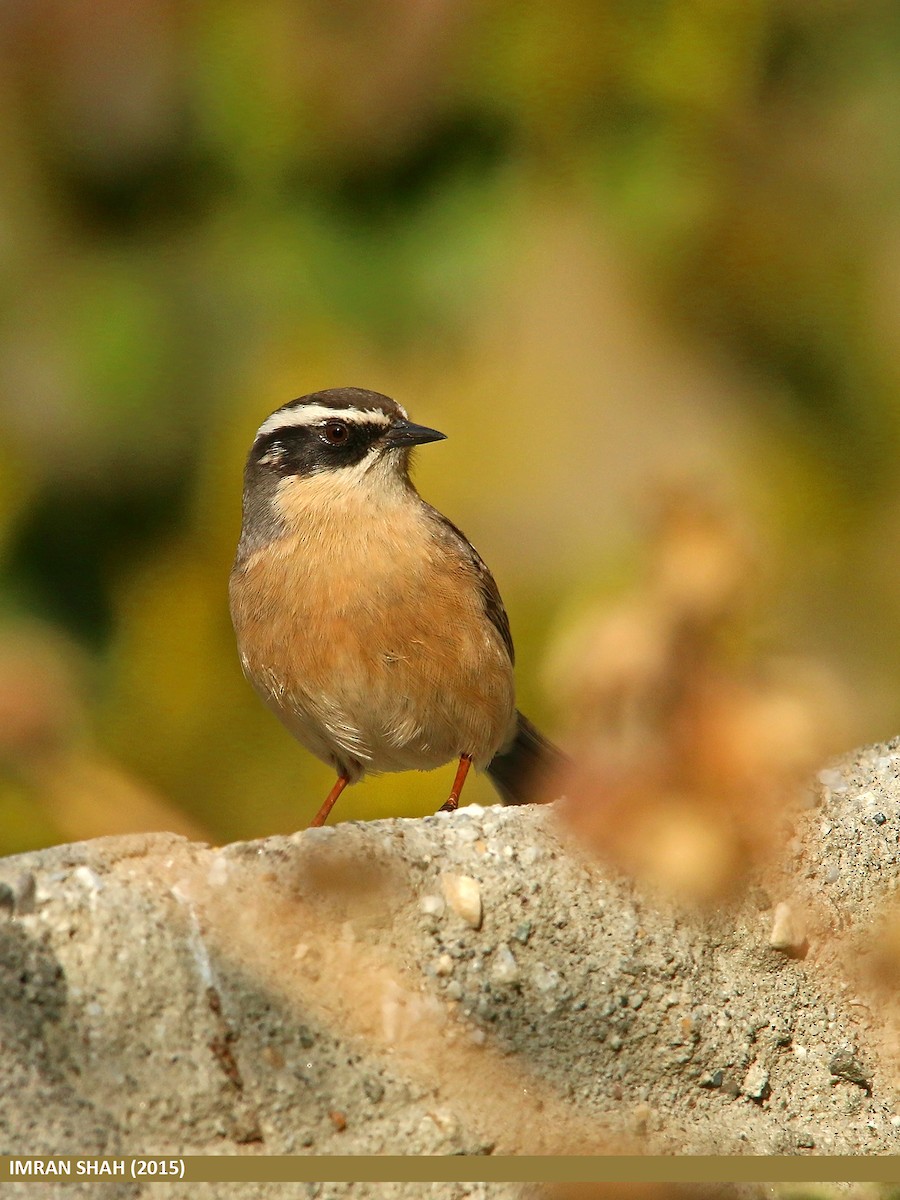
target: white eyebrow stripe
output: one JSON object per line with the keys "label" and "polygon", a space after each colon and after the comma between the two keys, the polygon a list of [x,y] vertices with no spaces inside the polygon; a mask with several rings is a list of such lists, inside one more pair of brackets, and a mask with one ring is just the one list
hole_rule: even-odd
{"label": "white eyebrow stripe", "polygon": [[[303,405],[294,409],[286,408],[276,411],[262,423],[257,432],[256,439],[280,429],[293,428],[313,425],[328,419],[336,419],[359,424],[380,424],[386,427],[392,423],[393,418],[380,408],[366,409],[337,409],[322,405]],[[406,417],[405,410],[400,409],[401,417]]]}

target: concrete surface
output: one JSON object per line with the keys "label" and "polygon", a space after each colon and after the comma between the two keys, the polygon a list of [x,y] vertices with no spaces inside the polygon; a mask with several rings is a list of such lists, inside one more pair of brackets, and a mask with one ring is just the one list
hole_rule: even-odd
{"label": "concrete surface", "polygon": [[[820,775],[806,807],[794,815],[783,861],[760,874],[743,898],[710,914],[685,911],[614,876],[572,843],[558,804],[547,808],[467,810],[423,819],[354,823],[216,849],[168,835],[102,839],[0,860],[0,1153],[457,1154],[555,1154],[624,1151],[739,1154],[886,1154],[900,1151],[900,1099],[895,1010],[865,968],[890,941],[880,923],[893,920],[900,869],[900,741],[868,749]],[[506,1200],[520,1193],[511,1185],[416,1185],[420,1195]],[[400,1185],[296,1185],[278,1195],[405,1196]],[[125,1186],[121,1196],[181,1195],[178,1185]],[[270,1194],[245,1184],[241,1196]]]}

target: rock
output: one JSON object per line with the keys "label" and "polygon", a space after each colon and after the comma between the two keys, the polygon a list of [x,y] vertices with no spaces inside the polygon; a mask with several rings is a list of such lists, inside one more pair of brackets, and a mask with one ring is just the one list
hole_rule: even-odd
{"label": "rock", "polygon": [[481,926],[483,913],[480,889],[477,880],[470,876],[448,873],[440,877],[444,896],[450,908],[473,929],[477,929]]}
{"label": "rock", "polygon": [[420,899],[419,906],[420,912],[424,915],[439,918],[443,916],[446,907],[444,900],[441,896],[427,894]]}
{"label": "rock", "polygon": [[852,1051],[847,1049],[842,1049],[835,1053],[829,1061],[829,1070],[836,1079],[843,1079],[864,1089],[867,1093],[871,1093],[871,1080]]}
{"label": "rock", "polygon": [[753,1063],[747,1072],[743,1081],[742,1090],[745,1095],[756,1101],[761,1101],[767,1098],[770,1093],[769,1080],[769,1072],[759,1063]]}
{"label": "rock", "polygon": [[507,943],[501,943],[495,952],[490,971],[490,978],[493,983],[503,986],[515,983],[519,978],[519,967]]}
{"label": "rock", "polygon": [[831,768],[827,768],[818,772],[817,778],[820,783],[834,792],[842,787],[846,791],[846,785],[843,774],[839,769]]}
{"label": "rock", "polygon": [[698,1081],[698,1086],[707,1089],[717,1089],[723,1086],[724,1078],[724,1070],[718,1069],[713,1072],[704,1074]]}
{"label": "rock", "polygon": [[[900,825],[899,743],[861,751],[842,765],[823,807],[791,813],[798,858],[763,864],[729,904],[704,913],[615,874],[576,844],[559,806],[488,810],[479,817],[357,822],[213,850],[169,835],[103,839],[0,860],[0,1154],[199,1153],[452,1154],[490,1147],[508,1155],[630,1153],[639,1126],[640,1151],[661,1154],[891,1154],[896,1148],[893,1059],[900,1019],[865,976],[900,879],[896,850],[883,831]],[[805,916],[813,949],[807,956],[771,953],[767,939],[796,947],[799,930],[780,937],[762,894]],[[479,837],[467,840],[457,829],[478,826]],[[841,866],[834,883],[823,883],[830,865]]]}
{"label": "rock", "polygon": [[536,989],[540,992],[544,993],[548,993],[558,988],[560,981],[560,976],[558,971],[539,961],[536,965],[532,974],[532,980]]}
{"label": "rock", "polygon": [[806,937],[805,927],[802,918],[793,905],[783,901],[776,904],[774,911],[769,943],[772,948],[784,951],[797,952],[803,948]]}

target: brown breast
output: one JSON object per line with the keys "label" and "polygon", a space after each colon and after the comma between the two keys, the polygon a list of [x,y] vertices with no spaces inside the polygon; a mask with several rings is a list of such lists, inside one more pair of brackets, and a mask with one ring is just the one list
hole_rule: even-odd
{"label": "brown breast", "polygon": [[246,672],[297,736],[319,755],[321,740],[341,740],[341,725],[360,749],[364,768],[375,771],[434,766],[467,752],[483,767],[508,735],[514,712],[512,669],[503,640],[486,617],[474,569],[438,532],[428,511],[415,493],[380,487],[376,498],[365,488],[349,488],[335,495],[332,478],[321,476],[284,487],[279,503],[289,531],[236,567],[232,580],[232,612]]}

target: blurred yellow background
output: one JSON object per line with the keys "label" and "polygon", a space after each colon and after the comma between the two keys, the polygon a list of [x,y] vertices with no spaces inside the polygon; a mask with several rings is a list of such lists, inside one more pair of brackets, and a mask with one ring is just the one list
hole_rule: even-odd
{"label": "blurred yellow background", "polygon": [[[226,583],[238,531],[242,462],[260,420],[286,400],[321,387],[355,385],[387,392],[450,439],[418,454],[419,489],[468,533],[495,573],[514,627],[522,708],[560,735],[571,717],[554,704],[548,658],[586,607],[615,603],[641,570],[653,497],[674,485],[716,497],[754,531],[763,596],[754,638],[820,659],[844,682],[855,741],[885,739],[900,730],[900,359],[895,328],[900,307],[900,8],[877,0],[496,0],[335,0],[169,3],[162,0],[22,0],[0,7],[0,728],[0,853],[127,829],[174,829],[219,841],[296,829],[311,819],[332,775],[288,737],[241,678],[228,617]],[[429,813],[439,807],[453,774],[368,780],[342,797],[336,819]],[[493,804],[491,786],[479,779],[466,797]]]}

